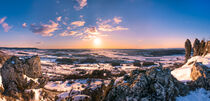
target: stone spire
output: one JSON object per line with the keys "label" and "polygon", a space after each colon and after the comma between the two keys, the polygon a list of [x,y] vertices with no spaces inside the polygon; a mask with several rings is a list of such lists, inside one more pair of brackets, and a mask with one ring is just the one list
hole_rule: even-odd
{"label": "stone spire", "polygon": [[189,39],[188,38],[185,42],[185,64],[190,57],[191,57],[191,53],[192,47],[191,43]]}

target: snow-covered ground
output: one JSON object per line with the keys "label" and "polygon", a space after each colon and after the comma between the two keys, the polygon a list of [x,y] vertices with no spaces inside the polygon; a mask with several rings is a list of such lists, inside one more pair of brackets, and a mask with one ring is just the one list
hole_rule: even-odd
{"label": "snow-covered ground", "polygon": [[210,101],[210,91],[206,91],[205,89],[201,88],[194,91],[191,91],[189,95],[185,96],[182,97],[182,96],[176,98],[177,101]]}

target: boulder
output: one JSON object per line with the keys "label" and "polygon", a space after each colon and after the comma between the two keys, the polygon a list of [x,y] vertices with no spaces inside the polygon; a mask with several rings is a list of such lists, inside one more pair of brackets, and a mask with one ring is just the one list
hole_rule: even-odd
{"label": "boulder", "polygon": [[196,38],[193,45],[193,56],[195,56],[199,55],[200,45],[200,40],[199,40]]}
{"label": "boulder", "polygon": [[23,92],[27,89],[31,89],[43,87],[47,82],[48,79],[47,78],[42,76],[41,70],[40,59],[38,56],[34,56],[30,58],[26,59],[19,59],[19,57],[13,56],[5,62],[1,70],[2,78],[2,82],[5,89],[4,93],[7,95],[13,96],[16,97],[18,96],[18,93]]}
{"label": "boulder", "polygon": [[204,88],[208,90],[210,90],[210,68],[202,64],[203,63],[196,62],[196,64],[195,62],[191,71],[191,77],[193,81],[191,82],[191,86],[194,88]]}
{"label": "boulder", "polygon": [[131,72],[130,77],[127,77],[130,75],[126,75],[124,79],[116,84],[109,92],[105,100],[108,101],[154,101],[158,100],[159,101],[171,101],[175,100],[175,97],[180,95],[182,96],[188,93],[189,92],[189,88],[172,76],[169,69],[163,69],[160,67],[156,67],[146,71],[146,73],[143,73],[145,72],[135,70],[135,72]]}
{"label": "boulder", "polygon": [[185,42],[185,64],[190,57],[191,57],[191,53],[192,47],[191,43],[189,39],[188,38]]}

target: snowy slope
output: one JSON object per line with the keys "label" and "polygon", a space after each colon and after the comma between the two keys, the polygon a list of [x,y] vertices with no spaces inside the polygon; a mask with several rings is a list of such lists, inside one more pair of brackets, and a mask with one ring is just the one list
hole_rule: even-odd
{"label": "snowy slope", "polygon": [[191,70],[193,66],[193,62],[195,61],[199,62],[203,62],[201,63],[209,67],[210,67],[210,54],[205,55],[207,56],[197,56],[193,57],[187,61],[187,63],[181,67],[176,69],[171,72],[172,75],[176,78],[178,78],[176,79],[183,82],[190,81],[191,81],[191,76],[190,78],[191,72]]}

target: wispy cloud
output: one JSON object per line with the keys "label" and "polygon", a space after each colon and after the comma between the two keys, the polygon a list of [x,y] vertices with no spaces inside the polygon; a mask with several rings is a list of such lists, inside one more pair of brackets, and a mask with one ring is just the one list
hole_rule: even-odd
{"label": "wispy cloud", "polygon": [[8,32],[12,27],[8,25],[9,24],[4,21],[8,18],[6,17],[4,17],[0,19],[0,23],[3,28],[5,32]]}
{"label": "wispy cloud", "polygon": [[59,35],[62,36],[72,36],[76,35],[77,32],[75,31],[64,31],[64,32]]}
{"label": "wispy cloud", "polygon": [[85,33],[94,34],[99,34],[96,27],[88,27],[90,28],[85,28]]}
{"label": "wispy cloud", "polygon": [[5,32],[8,32],[12,27],[7,24],[8,23],[2,23],[2,27],[3,27]]}
{"label": "wispy cloud", "polygon": [[101,20],[103,19],[98,19],[97,23],[98,27],[98,30],[103,31],[110,31],[108,32],[114,31],[127,30],[129,29],[118,25],[121,21],[122,23],[122,19],[119,17],[114,17],[113,19]]}
{"label": "wispy cloud", "polygon": [[122,23],[122,21],[121,17],[114,17],[113,20],[116,24],[119,24],[121,21]]}
{"label": "wispy cloud", "polygon": [[35,24],[31,24],[30,29],[33,33],[35,33],[39,34],[43,36],[52,36],[54,31],[58,30],[58,25],[60,24],[53,22],[55,21],[51,21],[50,19],[51,24],[41,24],[37,25]]}
{"label": "wispy cloud", "polygon": [[74,25],[79,27],[84,26],[85,22],[86,21],[75,21],[70,24],[73,25]]}
{"label": "wispy cloud", "polygon": [[76,0],[78,4],[79,5],[75,5],[74,7],[76,10],[80,10],[84,8],[82,7],[85,7],[87,4],[87,0]]}
{"label": "wispy cloud", "polygon": [[4,23],[4,21],[5,21],[7,17],[4,17],[0,19],[0,24]]}

